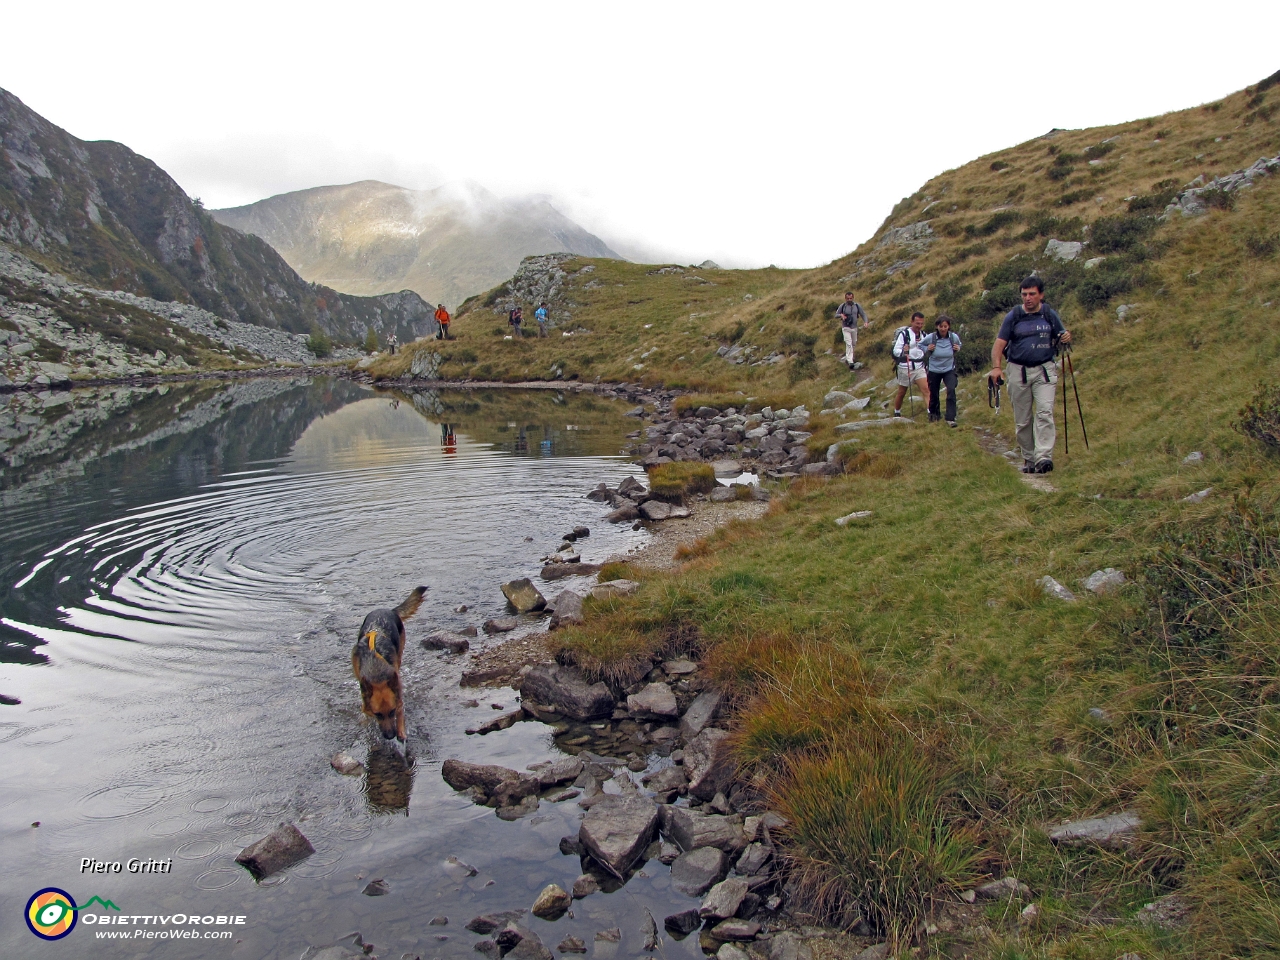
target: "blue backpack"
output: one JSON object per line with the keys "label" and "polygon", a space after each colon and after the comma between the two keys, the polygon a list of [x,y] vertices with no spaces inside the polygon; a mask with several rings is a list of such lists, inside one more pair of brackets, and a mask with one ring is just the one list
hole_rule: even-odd
{"label": "blue backpack", "polygon": [[1009,361],[1026,367],[1038,367],[1053,360],[1056,353],[1056,340],[1054,326],[1051,319],[1057,317],[1046,305],[1038,313],[1028,314],[1020,306],[1015,309],[1022,315],[1013,323],[1012,338],[1008,343],[1007,356]]}

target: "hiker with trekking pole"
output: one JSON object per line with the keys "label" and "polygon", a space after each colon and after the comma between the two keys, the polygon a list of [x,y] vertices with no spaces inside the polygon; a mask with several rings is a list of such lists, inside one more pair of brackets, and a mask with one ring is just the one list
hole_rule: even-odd
{"label": "hiker with trekking pole", "polygon": [[[1009,311],[1002,323],[992,348],[992,368],[987,381],[997,390],[1002,382],[1007,383],[1015,422],[1017,440],[1024,460],[1022,473],[1044,474],[1053,471],[1053,452],[1056,441],[1054,403],[1059,371],[1056,359],[1060,345],[1069,350],[1071,335],[1056,312],[1044,302],[1044,284],[1042,278],[1032,275],[1023,280],[1020,286],[1022,304]],[[1007,367],[1002,371],[1002,363],[1007,357]]]}
{"label": "hiker with trekking pole", "polygon": [[[894,403],[893,417],[901,417],[902,401],[911,390],[913,384],[919,387],[924,405],[928,406],[930,402],[927,368],[924,360],[923,339],[924,315],[917,311],[912,316],[910,324],[895,331],[892,354],[898,360],[896,380],[898,388]],[[912,414],[914,418],[914,394],[911,395]]]}

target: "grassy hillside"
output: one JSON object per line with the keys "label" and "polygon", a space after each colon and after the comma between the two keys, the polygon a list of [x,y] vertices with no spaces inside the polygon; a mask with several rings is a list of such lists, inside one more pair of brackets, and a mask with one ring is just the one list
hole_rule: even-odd
{"label": "grassy hillside", "polygon": [[[1275,450],[1240,428],[1242,407],[1275,376],[1280,347],[1280,174],[1235,193],[1210,195],[1203,216],[1156,219],[1185,183],[1231,173],[1280,152],[1276,78],[1218,102],[1162,117],[1085,131],[1059,131],[940,175],[897,206],[877,235],[842,260],[812,271],[710,272],[576,262],[559,305],[585,333],[534,343],[501,340],[503,320],[480,300],[458,319],[459,341],[444,346],[446,375],[624,377],[684,385],[707,394],[785,392],[817,409],[826,390],[855,382],[838,358],[830,313],[844,289],[853,289],[876,323],[861,349],[871,371],[858,388],[885,399],[889,332],[914,309],[957,316],[966,344],[960,431],[918,422],[859,434],[841,477],[795,481],[760,523],[734,525],[688,550],[676,574],[626,571],[645,585],[637,596],[589,604],[586,626],[556,633],[561,655],[604,677],[627,677],[648,657],[695,650],[733,695],[736,752],[744,774],[792,817],[788,851],[814,912],[851,925],[859,916],[906,953],[921,915],[932,914],[937,932],[915,940],[923,955],[1016,958],[1275,957],[1280,931],[1280,497]],[[1092,449],[1084,449],[1076,420],[1068,456],[1060,433],[1051,488],[1028,486],[998,453],[1012,436],[1011,413],[988,410],[983,381],[995,324],[1032,268],[1049,280],[1048,295],[1076,336],[1075,363]],[[1135,810],[1143,822],[1136,836],[1114,848],[1054,846],[1046,831],[1063,820]],[[979,878],[1008,874],[1030,886],[1026,898],[969,905],[957,894]],[[1126,586],[1096,597],[1078,581],[1107,566],[1125,572]],[[715,353],[732,342],[783,362],[733,365]],[[1088,241],[1079,262],[1046,258],[1047,240]],[[1255,403],[1253,421],[1280,432],[1280,406],[1274,394]],[[1072,603],[1046,595],[1036,581],[1048,574],[1078,594]],[[809,442],[822,451],[837,436],[828,421]],[[835,519],[865,509],[871,516],[840,527]]]}

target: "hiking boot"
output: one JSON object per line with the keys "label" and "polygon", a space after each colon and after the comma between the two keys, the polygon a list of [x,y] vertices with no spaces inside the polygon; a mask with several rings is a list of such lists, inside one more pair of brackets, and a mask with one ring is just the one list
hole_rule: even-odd
{"label": "hiking boot", "polygon": [[856,370],[862,369],[864,365],[862,362],[853,362],[851,369]]}
{"label": "hiking boot", "polygon": [[893,411],[893,418],[902,418],[902,414],[900,409]]}
{"label": "hiking boot", "polygon": [[940,419],[939,415],[931,413],[928,416],[928,422],[932,423],[934,422],[938,422]]}
{"label": "hiking boot", "polygon": [[954,420],[947,420],[947,425],[951,428],[956,428],[958,423]]}
{"label": "hiking boot", "polygon": [[1024,461],[1024,463],[1020,469],[1020,472],[1024,474],[1032,474],[1036,473],[1036,466],[1030,461]]}
{"label": "hiking boot", "polygon": [[1034,472],[1038,474],[1046,474],[1053,471],[1053,464],[1051,460],[1042,460],[1035,465]]}

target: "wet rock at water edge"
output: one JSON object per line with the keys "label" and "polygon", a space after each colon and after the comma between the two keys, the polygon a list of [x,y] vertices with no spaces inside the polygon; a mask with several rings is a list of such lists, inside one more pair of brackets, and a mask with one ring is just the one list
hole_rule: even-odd
{"label": "wet rock at water edge", "polygon": [[434,917],[429,921],[429,925],[434,926],[444,926],[448,924],[448,917],[443,915],[439,915]]}
{"label": "wet rock at water edge", "polygon": [[584,622],[583,611],[583,597],[571,590],[565,590],[558,595],[552,603],[553,610],[549,626],[553,629],[568,625],[580,625]]}
{"label": "wet rock at water edge", "polygon": [[536,664],[523,678],[520,688],[522,698],[552,708],[565,715],[577,720],[587,720],[608,716],[612,713],[614,706],[613,696],[606,685],[600,682],[589,685],[577,668],[559,666],[553,663]]}
{"label": "wet rock at water edge", "polygon": [[704,847],[681,854],[671,866],[671,884],[680,892],[692,897],[701,897],[713,886],[723,880],[727,872],[727,859],[722,851],[713,847]]}
{"label": "wet rock at water edge", "polygon": [[542,594],[536,589],[528,578],[521,578],[501,585],[501,589],[508,602],[515,611],[520,614],[527,613],[543,609],[546,605],[546,601]]}
{"label": "wet rock at water edge", "polygon": [[518,709],[495,718],[482,725],[467,729],[466,734],[471,735],[484,735],[494,732],[507,729],[525,718],[523,709]]}
{"label": "wet rock at water edge", "polygon": [[463,653],[469,650],[469,640],[463,636],[445,631],[434,631],[421,640],[421,645],[426,649],[444,651],[453,654]]}
{"label": "wet rock at water edge", "polygon": [[707,690],[697,696],[686,711],[679,724],[680,734],[687,740],[691,740],[698,736],[702,731],[714,718],[719,708],[722,696],[719,690]]}
{"label": "wet rock at water edge", "polygon": [[235,860],[243,866],[259,881],[308,857],[315,852],[313,846],[293,823],[283,823],[269,835],[244,848]]}
{"label": "wet rock at water edge", "polygon": [[562,953],[571,953],[584,954],[588,951],[585,942],[578,937],[568,936],[557,945],[557,949]]}
{"label": "wet rock at water edge", "polygon": [[572,900],[571,895],[558,885],[553,883],[543,888],[536,899],[531,909],[531,913],[535,916],[545,920],[553,921],[560,918],[571,906]]}
{"label": "wet rock at water edge", "polygon": [[535,795],[527,795],[512,803],[498,803],[496,813],[497,817],[505,821],[513,821],[536,812],[539,806],[539,798]]}
{"label": "wet rock at water edge", "polygon": [[356,932],[343,937],[329,945],[308,947],[300,954],[300,960],[365,960],[368,955],[366,948],[372,946],[365,944],[360,933]]}
{"label": "wet rock at water edge", "polygon": [[729,735],[727,731],[708,727],[686,745],[684,766],[689,778],[689,793],[700,800],[708,801],[728,787],[732,781],[736,771],[727,742]]}
{"label": "wet rock at water edge", "polygon": [[620,523],[633,521],[640,518],[640,512],[638,507],[633,504],[626,504],[614,510],[605,516],[606,521],[612,523]]}
{"label": "wet rock at water edge", "polygon": [[580,776],[584,768],[583,760],[576,756],[558,758],[554,761],[535,764],[529,767],[530,772],[537,776],[543,787],[547,788],[574,781]]}
{"label": "wet rock at water edge", "polygon": [[495,940],[501,948],[507,951],[503,956],[508,960],[554,960],[553,955],[543,944],[539,937],[529,929],[513,922],[497,934]]}
{"label": "wet rock at water edge", "polygon": [[680,939],[699,929],[703,923],[697,908],[691,908],[684,911],[664,917],[664,927],[673,937]]}
{"label": "wet rock at water edge", "polygon": [[723,941],[747,941],[754,940],[758,935],[761,929],[761,924],[752,921],[737,919],[727,919],[715,925],[710,931],[711,937]]}
{"label": "wet rock at water edge", "polygon": [[371,881],[366,885],[362,891],[363,895],[374,897],[384,896],[390,893],[390,887],[384,879],[379,878]]}
{"label": "wet rock at water edge", "polygon": [[635,717],[646,719],[656,719],[677,717],[679,711],[676,698],[669,685],[659,682],[649,684],[637,693],[627,697],[627,709]]}
{"label": "wet rock at water edge", "polygon": [[770,848],[759,842],[753,842],[747,846],[735,865],[735,871],[744,876],[754,876],[760,873],[768,863],[772,855]]}
{"label": "wet rock at water edge", "polygon": [[473,949],[482,954],[490,960],[498,960],[502,955],[501,949],[495,941],[491,939],[483,939],[476,942]]}
{"label": "wet rock at water edge", "polygon": [[731,856],[738,856],[745,848],[747,843],[742,827],[735,818],[705,813],[685,807],[663,806],[662,811],[662,829],[664,834],[686,851],[712,846]]}
{"label": "wet rock at water edge", "polygon": [[520,920],[524,915],[524,911],[506,911],[476,916],[464,926],[469,931],[482,935],[488,935],[512,922]]}
{"label": "wet rock at water edge", "polygon": [[701,918],[719,921],[729,919],[734,917],[748,891],[748,883],[740,878],[731,878],[714,885],[703,901],[699,911]]}
{"label": "wet rock at water edge", "polygon": [[593,575],[599,572],[601,566],[597,564],[583,563],[571,563],[553,562],[545,565],[540,572],[540,576],[543,580],[552,581],[569,577],[584,575]]}
{"label": "wet rock at water edge", "polygon": [[330,761],[332,768],[344,776],[360,776],[364,771],[364,765],[348,752],[341,751],[333,755]]}
{"label": "wet rock at water edge", "polygon": [[483,625],[483,629],[486,634],[492,635],[501,633],[514,631],[519,625],[517,620],[513,617],[508,617],[504,618],[497,618],[486,620]]}
{"label": "wet rock at water edge", "polygon": [[603,798],[588,811],[580,827],[579,837],[583,847],[603,866],[621,880],[639,858],[655,835],[658,822],[657,805],[647,798],[636,796],[623,797],[610,795]]}
{"label": "wet rock at water edge", "polygon": [[573,882],[571,894],[572,899],[582,899],[600,890],[599,882],[596,877],[589,874],[582,874]]}

